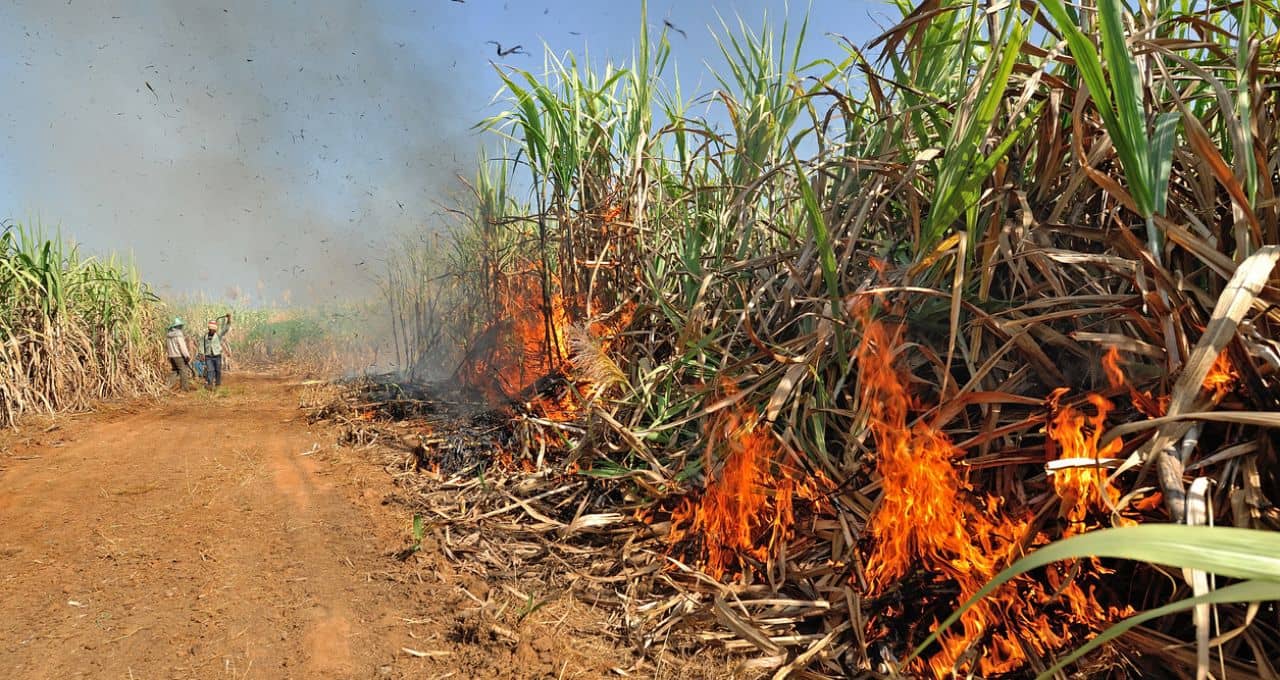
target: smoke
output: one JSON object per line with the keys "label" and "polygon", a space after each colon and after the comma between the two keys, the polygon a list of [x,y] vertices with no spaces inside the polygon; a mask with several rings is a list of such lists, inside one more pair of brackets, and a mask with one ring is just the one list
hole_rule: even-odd
{"label": "smoke", "polygon": [[39,218],[96,252],[134,253],[145,277],[174,292],[202,291],[215,297],[231,291],[242,300],[313,302],[370,293],[382,242],[396,231],[429,224],[460,170],[473,164],[478,141],[468,136],[491,92],[479,91],[455,70],[457,47],[444,31],[430,29],[441,20],[432,5],[316,0],[290,3],[231,0],[216,4],[193,2],[7,0],[0,9],[0,38],[8,57],[0,68],[7,106],[0,116],[4,165],[0,181],[0,211],[17,219]]}

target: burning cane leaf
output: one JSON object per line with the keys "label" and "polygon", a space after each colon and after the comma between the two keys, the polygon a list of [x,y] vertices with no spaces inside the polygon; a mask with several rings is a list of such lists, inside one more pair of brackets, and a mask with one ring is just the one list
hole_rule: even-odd
{"label": "burning cane leaf", "polygon": [[[1002,585],[1022,574],[1061,560],[1088,557],[1130,559],[1168,566],[1195,569],[1228,577],[1254,580],[1269,585],[1270,589],[1235,591],[1224,588],[1205,596],[1230,598],[1243,591],[1243,600],[1204,600],[1209,601],[1252,601],[1275,598],[1280,591],[1280,534],[1261,530],[1220,527],[1146,524],[1137,526],[1103,529],[1052,543],[1020,559],[997,575],[941,623],[913,652],[911,658],[919,656],[965,613]],[[1190,608],[1199,602],[1185,601]]]}
{"label": "burning cane leaf", "polygon": [[[1240,264],[1218,301],[1204,334],[1191,354],[1171,393],[1172,398],[1166,412],[1168,418],[1173,419],[1184,414],[1199,394],[1206,377],[1220,354],[1234,335],[1239,324],[1258,296],[1280,256],[1280,247],[1267,245]],[[1185,432],[1189,424],[1179,422],[1163,426],[1145,450],[1150,453],[1160,452]],[[1141,452],[1135,452],[1127,465],[1137,464]],[[1115,437],[1117,428],[1108,433],[1102,441],[1107,442]]]}
{"label": "burning cane leaf", "polygon": [[1248,603],[1280,599],[1280,583],[1257,579],[1253,579],[1221,588],[1198,597],[1187,598],[1147,611],[1124,620],[1110,627],[1088,642],[1056,662],[1053,666],[1037,676],[1037,680],[1044,680],[1052,677],[1071,663],[1104,644],[1142,623],[1195,607],[1213,604]]}

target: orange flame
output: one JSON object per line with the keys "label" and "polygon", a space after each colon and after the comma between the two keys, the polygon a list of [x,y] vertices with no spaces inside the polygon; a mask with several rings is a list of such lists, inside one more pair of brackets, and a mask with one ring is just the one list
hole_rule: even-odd
{"label": "orange flame", "polygon": [[1215,359],[1202,384],[1204,388],[1212,393],[1216,403],[1221,400],[1234,389],[1238,374],[1227,356],[1225,348]]}
{"label": "orange flame", "polygon": [[[877,451],[877,470],[881,476],[883,495],[869,525],[875,545],[866,565],[873,595],[879,594],[910,573],[923,567],[959,585],[958,601],[966,601],[1018,553],[1027,522],[1009,520],[994,521],[988,517],[999,510],[999,500],[989,498],[984,508],[975,504],[967,494],[969,487],[951,463],[961,453],[942,432],[923,422],[910,427],[906,421],[913,405],[893,361],[896,342],[879,321],[867,324],[857,355],[864,402],[870,414],[869,426]],[[942,650],[927,662],[935,677],[947,676],[958,666],[963,653],[988,634],[1015,597],[1007,586],[969,610],[960,620],[961,633],[943,633]],[[989,649],[978,662],[983,675],[1006,672],[1019,668],[1026,660],[1016,636],[1007,629],[993,633]]]}
{"label": "orange flame", "polygon": [[495,284],[497,296],[497,319],[476,342],[461,370],[460,380],[495,401],[509,399],[529,389],[539,379],[561,368],[567,351],[566,331],[569,326],[569,319],[563,299],[557,294],[549,295],[549,305],[542,295],[542,280],[536,269],[500,278]]}
{"label": "orange flame", "polygon": [[[1069,405],[1058,410],[1058,401],[1070,390],[1061,388],[1054,391],[1049,400],[1051,408],[1058,411],[1045,431],[1061,453],[1059,460],[1080,459],[1079,466],[1059,469],[1052,475],[1054,488],[1062,503],[1060,513],[1069,523],[1066,534],[1080,533],[1089,511],[1110,511],[1120,499],[1120,491],[1108,483],[1108,477],[1099,459],[1116,457],[1123,448],[1123,440],[1116,438],[1100,449],[1099,444],[1106,418],[1113,408],[1112,402],[1094,393],[1086,397],[1096,412],[1092,417]],[[1126,525],[1135,524],[1132,520],[1119,519],[1117,524]],[[1119,373],[1120,382],[1124,381],[1123,373]]]}
{"label": "orange flame", "polygon": [[[476,340],[459,370],[459,380],[494,402],[504,402],[525,394],[530,400],[527,405],[530,411],[555,421],[569,421],[578,417],[582,398],[599,393],[591,383],[576,374],[570,361],[572,318],[569,309],[574,308],[559,292],[560,285],[554,276],[547,283],[553,292],[543,298],[543,276],[535,266],[521,273],[501,277],[495,284],[497,295],[497,320]],[[624,328],[628,326],[634,314],[635,304],[628,304],[616,310],[607,319],[590,323],[585,329],[602,353],[608,352]],[[527,396],[539,380],[558,373],[563,379],[564,387],[557,386],[545,394]]]}
{"label": "orange flame", "polygon": [[622,215],[624,208],[622,204],[616,204],[606,209],[602,214],[602,220],[604,227],[614,222]]}
{"label": "orange flame", "polygon": [[1167,395],[1155,399],[1150,391],[1138,392],[1127,379],[1124,372],[1119,365],[1119,355],[1117,347],[1111,346],[1103,357],[1102,363],[1109,387],[1116,389],[1122,387],[1126,387],[1131,400],[1136,408],[1151,419],[1165,415],[1169,400]]}
{"label": "orange flame", "polygon": [[1127,384],[1126,378],[1123,371],[1119,366],[1119,355],[1117,347],[1111,346],[1103,357],[1102,364],[1108,383],[1113,389]]}
{"label": "orange flame", "polygon": [[[868,524],[874,545],[866,565],[872,596],[884,593],[906,576],[922,571],[956,587],[955,604],[965,601],[1022,552],[1023,545],[1048,541],[1046,536],[1028,536],[1030,517],[1010,517],[997,497],[978,498],[952,462],[963,454],[944,433],[924,421],[909,425],[908,414],[917,408],[894,361],[899,332],[891,334],[881,322],[867,322],[857,354],[863,403],[869,415],[869,427],[877,452],[877,471],[882,479],[882,497]],[[1057,566],[1046,570],[1046,583],[1024,578],[1005,585],[963,614],[958,632],[949,631],[940,636],[941,650],[916,669],[938,678],[975,672],[982,677],[1014,672],[1026,664],[1029,653],[1043,657],[1071,641],[1073,628],[1094,628],[1120,614],[1099,604],[1091,586],[1087,594],[1077,578],[1067,578]],[[1101,407],[1093,418],[1065,408],[1058,416],[1052,433],[1064,451],[1097,457],[1097,441],[1106,411]],[[1098,483],[1084,475],[1070,478],[1073,518],[1077,507],[1096,507]],[[1085,434],[1081,429],[1091,423],[1095,431]],[[976,645],[982,645],[981,654],[970,655]],[[1104,453],[1113,452],[1118,443],[1103,448]]]}
{"label": "orange flame", "polygon": [[[820,490],[824,481],[820,476],[802,478],[791,472],[783,461],[782,450],[770,427],[761,422],[756,412],[725,410],[710,421],[704,467],[708,472],[704,491],[698,499],[686,497],[672,513],[672,529],[668,537],[669,545],[675,546],[691,535],[702,535],[703,570],[720,580],[730,571],[744,573],[750,570],[750,560],[767,563],[794,535],[796,498],[808,501],[817,513],[829,510]],[[718,461],[719,471],[711,472]]]}

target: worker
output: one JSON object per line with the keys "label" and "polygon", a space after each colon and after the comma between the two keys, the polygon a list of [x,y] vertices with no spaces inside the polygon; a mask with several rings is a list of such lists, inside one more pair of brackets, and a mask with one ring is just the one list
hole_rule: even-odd
{"label": "worker", "polygon": [[200,338],[200,352],[205,363],[204,373],[207,387],[211,389],[221,386],[223,363],[223,339],[229,330],[231,323],[231,317],[229,313],[217,319],[208,322],[207,334]]}
{"label": "worker", "polygon": [[194,373],[191,363],[191,355],[184,329],[184,323],[181,317],[175,317],[166,332],[166,351],[172,371],[177,375],[181,389],[185,391],[189,388],[189,376]]}

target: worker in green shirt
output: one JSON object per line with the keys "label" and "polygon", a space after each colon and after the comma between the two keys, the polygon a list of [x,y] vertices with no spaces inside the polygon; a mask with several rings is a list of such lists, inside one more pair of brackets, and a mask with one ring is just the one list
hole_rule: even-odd
{"label": "worker in green shirt", "polygon": [[206,334],[200,338],[200,354],[204,357],[205,365],[204,375],[206,380],[206,384],[209,389],[221,386],[223,363],[223,339],[229,330],[231,323],[231,316],[229,313],[217,319],[208,322],[208,329]]}

